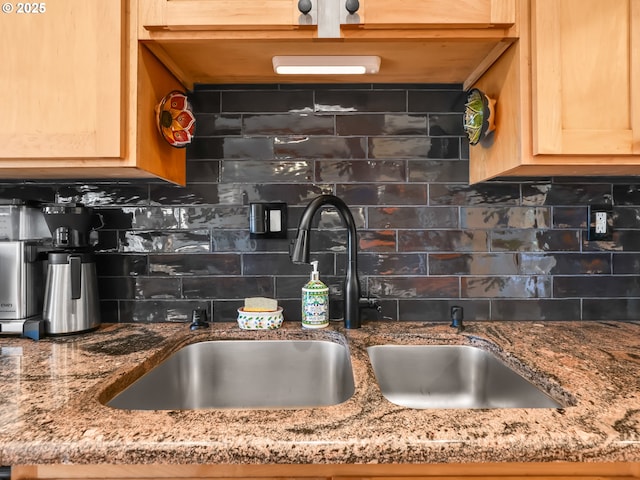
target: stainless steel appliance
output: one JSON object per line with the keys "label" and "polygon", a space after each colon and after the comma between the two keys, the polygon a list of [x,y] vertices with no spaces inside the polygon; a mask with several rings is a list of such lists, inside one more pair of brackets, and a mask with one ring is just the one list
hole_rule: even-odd
{"label": "stainless steel appliance", "polygon": [[92,208],[83,205],[79,203],[62,203],[58,204],[47,204],[42,208],[44,219],[53,237],[52,242],[54,249],[82,250],[86,250],[90,249],[89,236],[95,222],[95,215]]}
{"label": "stainless steel appliance", "polygon": [[39,203],[16,199],[0,199],[0,334],[22,335],[37,339],[44,335],[44,326],[41,315],[43,303],[45,270],[45,243],[51,236],[44,219]]}
{"label": "stainless steel appliance", "polygon": [[45,294],[43,314],[47,334],[53,335],[75,333],[96,329],[100,324],[100,316],[94,255],[90,252],[51,252],[48,256],[47,282]]}
{"label": "stainless steel appliance", "polygon": [[40,240],[52,237],[43,216],[42,210],[36,202],[32,202],[15,199],[0,199],[0,241],[33,240]]}
{"label": "stainless steel appliance", "polygon": [[52,243],[54,250],[49,253],[43,311],[46,333],[50,335],[59,335],[85,332],[97,328],[100,324],[100,317],[95,260],[89,241],[89,235],[94,222],[94,214],[92,209],[81,204],[51,204],[43,207],[44,217],[53,236]]}
{"label": "stainless steel appliance", "polygon": [[43,333],[40,315],[42,311],[43,301],[44,273],[43,257],[41,253],[42,247],[37,242],[25,241],[1,241],[0,249],[0,333],[25,335],[38,340]]}

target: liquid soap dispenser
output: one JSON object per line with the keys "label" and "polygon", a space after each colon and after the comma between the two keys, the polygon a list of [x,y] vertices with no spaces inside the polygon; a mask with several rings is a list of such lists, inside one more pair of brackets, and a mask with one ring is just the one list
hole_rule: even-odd
{"label": "liquid soap dispenser", "polygon": [[311,273],[309,282],[302,287],[302,326],[305,328],[323,328],[329,326],[329,289],[319,278],[318,261],[311,262],[313,269]]}

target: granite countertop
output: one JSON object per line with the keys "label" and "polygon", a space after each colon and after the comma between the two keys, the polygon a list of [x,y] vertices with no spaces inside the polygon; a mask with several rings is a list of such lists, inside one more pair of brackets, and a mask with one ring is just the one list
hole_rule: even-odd
{"label": "granite countertop", "polygon": [[[296,324],[286,322],[280,330],[260,332],[240,331],[234,323],[212,325],[208,330],[190,332],[186,324],[107,324],[93,333],[38,341],[0,336],[0,465],[63,463],[77,464],[124,463],[209,463],[240,464],[283,463],[436,463],[580,461],[585,462],[640,461],[640,323],[596,322],[470,322],[460,335],[446,325],[402,322],[370,323],[355,331],[335,326],[319,331],[304,331]],[[263,410],[123,411],[106,407],[100,402],[183,345],[209,339],[241,339],[338,338],[346,336],[352,359],[356,387],[354,396],[343,404],[323,408]],[[417,410],[392,404],[381,395],[366,353],[366,346],[385,343],[408,344],[472,344],[491,351],[565,405],[562,409],[478,409]]]}

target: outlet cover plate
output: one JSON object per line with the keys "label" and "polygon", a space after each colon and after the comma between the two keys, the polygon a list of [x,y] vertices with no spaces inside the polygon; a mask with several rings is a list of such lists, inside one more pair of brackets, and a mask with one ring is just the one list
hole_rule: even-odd
{"label": "outlet cover plate", "polygon": [[283,202],[271,202],[269,203],[251,203],[249,211],[250,215],[249,224],[250,238],[287,238],[287,204]]}
{"label": "outlet cover plate", "polygon": [[[589,205],[588,214],[588,241],[613,241],[613,209],[612,205]],[[604,214],[604,220],[602,217]]]}

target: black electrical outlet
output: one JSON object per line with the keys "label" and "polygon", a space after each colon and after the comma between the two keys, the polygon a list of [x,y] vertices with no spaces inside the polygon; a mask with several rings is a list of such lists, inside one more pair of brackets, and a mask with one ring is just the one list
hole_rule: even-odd
{"label": "black electrical outlet", "polygon": [[588,241],[609,241],[613,240],[613,209],[611,205],[589,205],[588,222],[589,227],[588,232]]}
{"label": "black electrical outlet", "polygon": [[250,203],[250,210],[249,227],[250,233],[250,238],[287,238],[287,204],[282,202],[273,202],[271,203]]}

